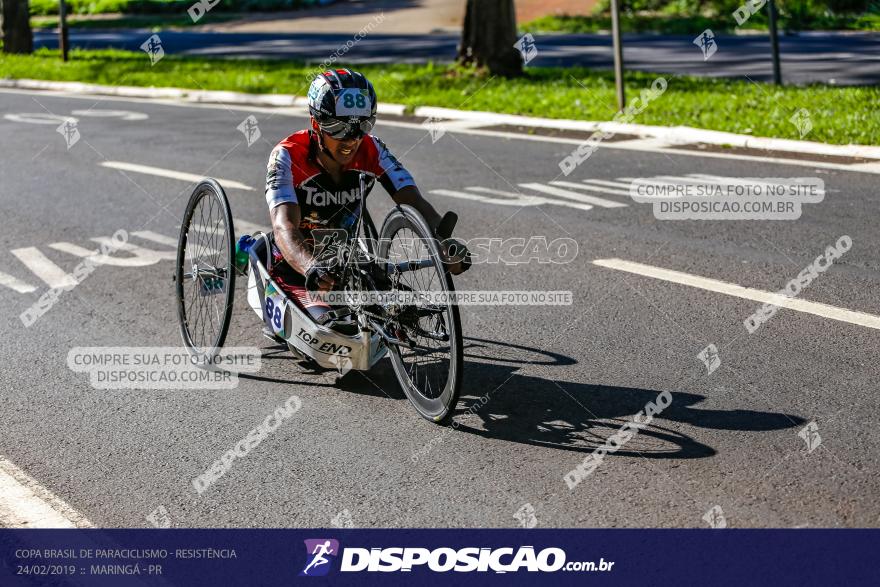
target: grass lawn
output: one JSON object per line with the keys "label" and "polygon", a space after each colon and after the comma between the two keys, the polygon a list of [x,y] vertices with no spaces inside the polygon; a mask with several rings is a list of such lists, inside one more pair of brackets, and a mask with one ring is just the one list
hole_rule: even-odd
{"label": "grass lawn", "polygon": [[[622,31],[631,33],[652,32],[671,34],[690,34],[695,36],[707,28],[717,33],[739,30],[751,30],[766,31],[768,27],[768,20],[765,14],[761,12],[753,16],[742,26],[738,26],[735,20],[729,15],[715,18],[698,15],[676,15],[627,13],[621,14],[620,23]],[[877,11],[862,14],[818,15],[808,19],[802,18],[794,19],[782,15],[779,21],[779,29],[785,31],[822,30],[847,30],[880,31],[880,4]],[[550,15],[520,24],[518,28],[523,32],[538,33],[594,33],[611,30],[610,17],[598,15],[588,16]]]}
{"label": "grass lawn", "polygon": [[[134,28],[147,28],[157,32],[161,30],[178,27],[191,27],[234,20],[247,16],[241,13],[219,12],[207,12],[196,24],[185,12],[178,16],[150,14],[141,15],[123,14],[103,14],[98,17],[81,16],[73,15],[67,17],[67,24],[69,28],[85,29]],[[32,16],[30,20],[32,28],[57,28],[59,23],[58,16]]]}
{"label": "grass lawn", "polygon": [[[830,143],[880,145],[880,87],[851,87],[817,86],[779,88],[749,82],[666,75],[669,88],[632,121],[652,125],[681,125],[769,137],[801,139],[790,118],[800,109],[808,109],[813,127],[805,139]],[[374,82],[380,101],[405,104],[409,107],[436,106],[556,118],[587,120],[611,120],[616,112],[613,74],[581,68],[531,68],[521,79],[507,80],[448,65],[387,64],[356,67]],[[72,50],[70,62],[62,64],[57,51],[41,50],[30,56],[0,55],[0,77],[90,82],[100,84],[169,87],[305,95],[314,66],[285,61],[215,59],[167,56],[152,67],[146,53],[109,50],[94,51]],[[625,78],[629,100],[649,87],[658,74],[631,72]]]}

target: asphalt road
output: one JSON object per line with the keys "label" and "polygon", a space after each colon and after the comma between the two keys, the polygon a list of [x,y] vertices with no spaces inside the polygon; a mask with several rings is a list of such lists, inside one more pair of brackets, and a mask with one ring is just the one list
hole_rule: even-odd
{"label": "asphalt road", "polygon": [[[173,246],[132,236],[146,261],[141,267],[100,266],[28,329],[18,317],[48,289],[48,283],[81,262],[72,245],[94,250],[93,237],[146,230],[174,239],[192,182],[102,166],[117,161],[238,181],[256,190],[228,189],[234,217],[260,225],[268,222],[261,189],[268,152],[276,141],[306,124],[303,116],[215,106],[190,106],[6,91],[0,93],[0,210],[6,255],[0,288],[4,364],[0,416],[0,453],[100,527],[139,527],[161,505],[175,527],[325,527],[347,523],[360,527],[517,527],[532,507],[538,527],[706,527],[705,515],[718,505],[729,527],[880,526],[877,370],[880,359],[876,328],[785,308],[752,335],[742,324],[760,302],[615,269],[596,260],[618,259],[771,292],[780,289],[845,234],[853,248],[801,292],[799,299],[876,316],[878,283],[876,173],[603,147],[565,180],[625,184],[630,178],[700,174],[728,177],[818,177],[825,181],[826,197],[793,221],[661,221],[625,195],[595,190],[593,196],[625,206],[572,208],[573,199],[542,194],[553,202],[521,206],[483,190],[486,200],[464,199],[482,188],[541,195],[518,184],[559,180],[558,161],[576,147],[569,142],[492,137],[451,130],[434,142],[420,126],[380,123],[376,132],[399,155],[438,209],[458,211],[460,238],[569,237],[578,241],[578,255],[568,264],[479,265],[456,280],[458,289],[571,290],[572,306],[466,307],[462,309],[466,347],[464,385],[456,427],[441,427],[419,418],[401,392],[386,360],[364,375],[352,373],[337,388],[331,375],[305,373],[260,334],[260,325],[240,294],[227,344],[263,348],[264,367],[231,390],[98,390],[66,364],[74,347],[167,346],[180,344],[171,276]],[[198,496],[190,482],[294,394],[303,407],[206,491]],[[564,475],[664,391],[673,403],[571,491]],[[27,112],[79,117],[80,140],[68,148],[56,125],[21,122]],[[252,112],[263,136],[249,148],[237,127]],[[721,363],[711,374],[697,356],[709,343],[718,346]],[[373,214],[381,218],[391,205],[380,189],[371,196]],[[812,424],[811,444],[798,434]]]}
{"label": "asphalt road", "polygon": [[[360,63],[381,62],[419,63],[430,60],[447,61],[454,59],[459,37],[453,34],[410,35],[398,34],[382,34],[380,26],[348,48],[353,35],[324,33],[277,34],[164,31],[159,33],[165,53],[207,56],[276,58],[302,60],[320,63],[338,53],[338,59]],[[629,69],[704,76],[743,77],[765,81],[773,79],[769,40],[764,35],[716,36],[717,50],[708,60],[692,41],[702,31],[694,31],[694,35],[624,35],[625,63]],[[782,36],[779,43],[785,82],[800,84],[818,82],[845,85],[874,84],[880,80],[880,35],[869,34],[806,33],[794,36]],[[612,68],[611,38],[607,35],[539,35],[535,37],[537,53],[529,66],[559,66],[576,65],[604,69]],[[144,30],[70,31],[70,42],[73,47],[138,49],[154,33]],[[37,47],[57,48],[57,34],[40,30],[33,36]]]}

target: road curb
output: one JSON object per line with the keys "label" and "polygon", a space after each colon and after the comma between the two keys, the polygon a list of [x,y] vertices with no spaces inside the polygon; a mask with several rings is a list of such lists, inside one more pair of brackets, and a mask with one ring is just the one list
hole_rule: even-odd
{"label": "road curb", "polygon": [[[642,139],[657,139],[672,147],[685,144],[701,144],[756,149],[775,152],[880,159],[880,146],[858,145],[835,145],[816,142],[759,137],[683,126],[655,126],[623,123],[544,118],[480,111],[468,111],[438,107],[425,106],[415,108],[413,114],[417,117],[477,123],[481,126],[503,125],[589,132],[603,131],[607,133],[632,135]],[[252,94],[239,92],[127,86],[112,86],[95,84],[26,79],[0,79],[0,88],[57,91],[94,95],[105,95],[154,99],[171,99],[189,102],[281,107],[307,107],[307,99],[303,96],[283,94]],[[407,115],[407,106],[400,104],[380,103],[377,110],[380,114],[398,116]]]}
{"label": "road curb", "polygon": [[[27,79],[0,79],[0,88],[54,91],[91,95],[100,95],[152,99],[170,99],[190,102],[277,107],[307,107],[307,97],[285,94],[252,94],[240,92],[185,89],[187,88],[160,87],[114,86],[76,82],[67,82]],[[380,114],[399,115],[405,114],[405,106],[393,104],[379,104],[378,110]]]}
{"label": "road curb", "polygon": [[880,159],[880,146],[854,145],[835,145],[816,142],[761,137],[682,126],[655,126],[623,123],[540,118],[479,111],[465,111],[435,107],[419,107],[413,112],[417,116],[429,118],[482,122],[488,125],[510,125],[527,127],[575,130],[590,132],[601,131],[616,134],[634,135],[640,138],[657,139],[671,146],[695,143],[817,155],[873,158]]}

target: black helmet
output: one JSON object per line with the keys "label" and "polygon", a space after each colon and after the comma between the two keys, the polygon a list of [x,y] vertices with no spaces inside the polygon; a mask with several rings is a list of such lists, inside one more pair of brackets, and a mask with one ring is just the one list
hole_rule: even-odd
{"label": "black helmet", "polygon": [[316,76],[311,85],[308,94],[309,112],[320,128],[334,138],[344,138],[369,133],[375,123],[377,108],[376,94],[372,85],[363,74],[346,69],[327,70]]}

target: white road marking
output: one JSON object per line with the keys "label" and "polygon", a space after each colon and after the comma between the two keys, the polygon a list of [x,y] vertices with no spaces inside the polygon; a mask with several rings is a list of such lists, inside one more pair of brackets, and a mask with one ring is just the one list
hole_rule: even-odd
{"label": "white road marking", "polygon": [[8,287],[19,293],[30,293],[36,291],[36,287],[26,283],[10,275],[0,272],[0,286]]}
{"label": "white road marking", "polygon": [[593,264],[599,266],[644,276],[736,297],[774,305],[818,316],[869,328],[880,329],[880,316],[854,311],[825,304],[787,297],[776,293],[750,288],[727,282],[615,258],[594,260]]}
{"label": "white road marking", "polygon": [[178,239],[147,230],[142,231],[133,231],[131,234],[139,238],[176,248],[178,243]]}
{"label": "white road marking", "polygon": [[0,456],[0,527],[9,528],[93,528],[92,523],[49,490],[6,459]]}
{"label": "white road marking", "polygon": [[3,117],[9,121],[36,124],[57,125],[66,121],[79,122],[75,117],[58,115],[47,113],[22,113],[18,114],[7,114]]}
{"label": "white road marking", "polygon": [[[105,161],[98,164],[104,167],[125,171],[144,174],[196,183],[200,182],[205,177],[201,175],[177,171],[156,167],[131,163],[115,161]],[[233,180],[226,179],[214,178],[225,188],[238,189],[250,191],[255,191],[254,188]]]}
{"label": "white road marking", "polygon": [[[534,190],[568,200],[609,208],[618,207],[626,207],[626,204],[567,190],[558,187],[550,186],[538,183],[520,183],[521,187]],[[576,187],[581,187],[578,183]],[[559,200],[554,200],[555,204]],[[554,184],[559,182],[553,182]]]}
{"label": "white road marking", "polygon": [[134,121],[144,120],[148,118],[148,114],[124,110],[94,109],[90,109],[88,110],[73,110],[71,114],[79,116],[102,118],[120,118],[121,120]]}
{"label": "white road marking", "polygon": [[726,183],[726,178],[715,176],[711,176],[711,179],[697,178],[685,176],[652,176],[642,179],[648,179],[660,183],[660,180],[671,183],[688,184],[698,184],[713,183],[723,185]]}
{"label": "white road marking", "polygon": [[[114,247],[119,250],[125,251],[130,253],[136,257],[146,259],[155,259],[154,263],[160,260],[176,260],[176,251],[159,251],[148,249],[126,242],[120,245],[110,237],[97,237],[89,239],[105,246],[109,251]],[[112,258],[108,255],[107,259]]]}
{"label": "white road marking", "polygon": [[583,179],[582,182],[589,185],[596,185],[609,187],[614,188],[618,188],[622,191],[628,195],[631,183],[630,182],[616,181],[596,179]]}
{"label": "white road marking", "polygon": [[[755,185],[767,186],[780,184],[775,183],[756,181],[753,179],[749,181],[733,177],[726,177],[702,174],[689,174],[689,178],[693,181],[700,183],[704,182],[715,183],[722,185],[746,185],[750,186]],[[817,190],[817,193],[825,194],[825,190]]]}
{"label": "white road marking", "polygon": [[[629,192],[610,188],[602,186],[588,185],[573,182],[563,181],[552,181],[550,185],[572,188],[578,190],[583,190],[622,196],[629,198]],[[596,198],[596,199],[606,203],[597,205],[608,207],[625,207],[626,204],[608,200],[603,198]],[[613,206],[607,205],[608,201],[614,204]]]}
{"label": "white road marking", "polygon": [[514,192],[478,186],[473,186],[464,188],[470,191],[478,192],[515,200],[525,198],[530,202],[543,203],[549,203],[551,200],[537,196],[525,195],[520,192]]}
{"label": "white road marking", "polygon": [[478,191],[517,199],[524,202],[530,202],[526,205],[532,205],[549,204],[560,205],[585,210],[590,210],[594,206],[584,203],[573,203],[569,201],[551,198],[547,198],[543,196],[536,196],[482,187],[467,187],[468,190]]}
{"label": "white road marking", "polygon": [[26,267],[51,288],[66,288],[75,286],[77,283],[74,277],[66,272],[35,247],[12,249],[11,253],[19,259]]}
{"label": "white road marking", "polygon": [[854,164],[847,166],[847,169],[860,172],[880,174],[880,163],[871,162],[869,163],[862,163]]}
{"label": "white road marking", "polygon": [[502,205],[515,206],[523,206],[536,205],[546,202],[533,201],[522,201],[519,199],[511,199],[509,200],[497,198],[491,198],[475,194],[452,190],[442,189],[434,189],[430,193],[456,198],[482,202]]}
{"label": "white road marking", "polygon": [[[163,259],[175,259],[175,252],[162,252],[149,250],[126,243],[120,246],[117,242],[105,237],[108,248],[113,247],[131,253],[130,257],[120,257],[116,253],[106,256],[89,249],[67,242],[60,242],[48,244],[50,248],[82,258],[87,258],[98,264],[122,267],[139,267],[152,265]],[[101,243],[100,238],[90,239]]]}
{"label": "white road marking", "polygon": [[[162,260],[176,260],[177,238],[148,230],[143,230],[130,233],[136,237],[175,249],[158,251],[127,243],[119,246],[117,242],[105,237],[96,237],[89,240],[129,253],[126,257],[113,254],[106,256],[100,254],[98,248],[90,249],[68,242],[59,242],[47,244],[49,248],[81,258],[87,258],[98,264],[122,267],[139,267],[155,264]],[[75,278],[48,258],[35,246],[11,250],[13,254],[20,259],[25,266],[51,288],[65,288],[77,285]],[[0,287],[5,287],[24,294],[35,292],[38,288],[11,275],[0,272]],[[238,218],[233,218],[237,235],[254,233],[260,231],[267,233],[271,231],[271,227]],[[212,254],[216,252],[212,249],[205,249],[201,253]]]}

